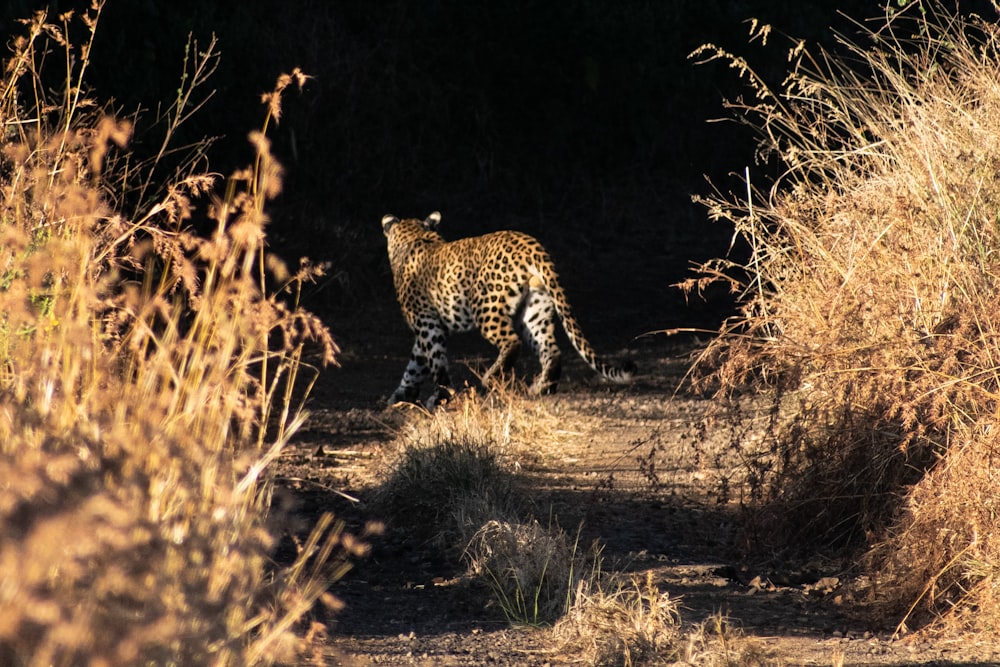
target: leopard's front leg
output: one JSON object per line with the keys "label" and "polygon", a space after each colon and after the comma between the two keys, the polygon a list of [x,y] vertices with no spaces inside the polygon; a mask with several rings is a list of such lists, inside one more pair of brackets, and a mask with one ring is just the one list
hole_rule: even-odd
{"label": "leopard's front leg", "polygon": [[422,343],[421,338],[418,334],[413,346],[410,358],[399,385],[387,401],[390,406],[400,402],[417,402],[420,388],[428,372],[428,360],[427,351]]}
{"label": "leopard's front leg", "polygon": [[449,400],[453,393],[450,381],[446,349],[446,335],[440,328],[423,329],[417,334],[409,362],[400,384],[389,400],[390,405],[403,401],[416,403],[420,388],[429,371],[435,387],[425,404],[429,410]]}

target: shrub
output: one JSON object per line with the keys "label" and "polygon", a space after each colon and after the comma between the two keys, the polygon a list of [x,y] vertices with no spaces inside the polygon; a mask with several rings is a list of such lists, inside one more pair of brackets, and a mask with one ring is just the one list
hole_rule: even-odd
{"label": "shrub", "polygon": [[[756,101],[732,106],[761,133],[763,154],[775,159],[781,173],[765,188],[753,187],[748,169],[745,195],[706,198],[712,216],[732,223],[749,248],[748,261],[714,261],[703,267],[705,279],[724,279],[742,294],[742,307],[701,359],[723,395],[748,382],[772,385],[781,409],[747,479],[757,505],[758,537],[774,546],[787,536],[800,543],[881,544],[871,558],[883,607],[899,616],[917,608],[933,614],[974,602],[982,612],[996,609],[990,564],[1000,559],[991,536],[999,527],[991,511],[997,495],[990,476],[1000,379],[997,368],[1000,321],[994,303],[1000,275],[1000,184],[994,176],[1000,160],[1000,64],[997,26],[976,19],[949,15],[930,3],[919,3],[923,14],[887,13],[883,25],[856,41],[844,40],[840,53],[812,55],[800,43],[791,52],[793,67],[780,94],[767,89],[743,61],[708,46],[697,56],[726,57],[753,83]],[[969,615],[979,629],[993,626],[995,615]]]}

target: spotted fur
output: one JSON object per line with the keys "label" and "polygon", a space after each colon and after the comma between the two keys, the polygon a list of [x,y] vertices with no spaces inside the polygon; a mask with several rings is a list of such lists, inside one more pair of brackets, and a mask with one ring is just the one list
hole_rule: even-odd
{"label": "spotted fur", "polygon": [[557,315],[575,349],[592,369],[611,382],[630,382],[634,367],[614,367],[600,360],[586,339],[572,314],[549,254],[535,238],[521,232],[505,231],[447,242],[437,232],[441,214],[435,212],[422,221],[385,215],[382,220],[397,296],[404,316],[415,336],[411,357],[398,387],[388,402],[416,401],[421,385],[429,372],[436,387],[427,402],[430,407],[447,399],[451,393],[446,352],[447,337],[455,333],[477,330],[498,349],[498,357],[481,379],[487,384],[513,365],[523,337],[538,358],[542,369],[532,384],[532,393],[555,392],[562,368],[556,338]]}

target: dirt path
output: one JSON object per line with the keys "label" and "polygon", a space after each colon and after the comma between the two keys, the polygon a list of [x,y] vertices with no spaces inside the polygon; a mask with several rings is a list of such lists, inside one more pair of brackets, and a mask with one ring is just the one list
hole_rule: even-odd
{"label": "dirt path", "polygon": [[[605,567],[651,573],[659,588],[681,599],[683,623],[695,625],[722,611],[748,637],[757,640],[772,664],[821,665],[999,664],[1000,648],[957,641],[891,640],[889,634],[865,626],[852,611],[852,602],[843,589],[851,564],[814,558],[810,563],[754,563],[741,561],[736,505],[717,503],[712,493],[725,458],[713,456],[725,445],[725,433],[698,438],[708,401],[674,391],[686,365],[688,350],[666,338],[649,338],[634,344],[631,353],[644,372],[629,388],[599,385],[582,365],[570,361],[561,394],[538,400],[559,426],[544,441],[554,443],[526,457],[521,466],[535,505],[566,528],[582,525],[584,540],[599,539],[605,546]],[[330,623],[332,665],[497,665],[518,666],[580,664],[558,650],[548,629],[511,628],[486,591],[461,580],[462,567],[453,557],[408,537],[404,529],[392,529],[373,541],[373,553],[332,589],[347,605]],[[303,515],[330,509],[356,528],[373,517],[365,504],[375,482],[374,469],[404,417],[383,408],[383,401],[396,383],[410,345],[397,329],[383,338],[364,336],[346,342],[341,368],[323,373],[310,405],[313,416],[281,462],[282,485],[296,496]],[[489,352],[474,341],[453,350],[453,359],[473,360]]]}

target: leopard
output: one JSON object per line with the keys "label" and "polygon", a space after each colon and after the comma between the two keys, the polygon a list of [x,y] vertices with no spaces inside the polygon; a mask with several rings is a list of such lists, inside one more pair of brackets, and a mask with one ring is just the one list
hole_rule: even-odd
{"label": "leopard", "polygon": [[573,347],[593,371],[610,383],[630,383],[636,370],[632,362],[614,366],[598,357],[574,317],[550,255],[536,238],[520,231],[504,230],[447,242],[438,231],[442,215],[436,210],[423,220],[385,215],[381,223],[397,298],[404,318],[415,337],[410,358],[398,387],[388,399],[388,404],[417,403],[423,381],[431,376],[434,387],[425,404],[430,410],[449,400],[454,394],[449,375],[446,343],[451,335],[476,330],[497,349],[497,358],[479,379],[488,388],[512,371],[523,341],[528,345],[542,368],[528,389],[532,395],[555,394],[561,374],[561,355],[556,336],[556,325],[559,321]]}

